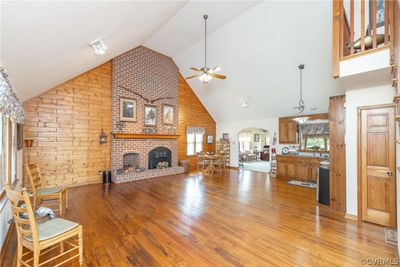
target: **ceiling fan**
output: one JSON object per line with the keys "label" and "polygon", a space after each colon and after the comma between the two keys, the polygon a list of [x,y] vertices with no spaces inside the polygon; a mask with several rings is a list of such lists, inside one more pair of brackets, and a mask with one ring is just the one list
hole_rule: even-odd
{"label": "ceiling fan", "polygon": [[203,15],[205,26],[205,40],[204,61],[204,67],[200,68],[201,69],[192,67],[190,69],[201,73],[188,77],[185,78],[187,79],[198,78],[204,83],[208,83],[212,78],[225,79],[226,77],[227,76],[217,74],[215,73],[221,70],[221,68],[217,66],[212,68],[211,67],[207,67],[207,21],[208,15]]}

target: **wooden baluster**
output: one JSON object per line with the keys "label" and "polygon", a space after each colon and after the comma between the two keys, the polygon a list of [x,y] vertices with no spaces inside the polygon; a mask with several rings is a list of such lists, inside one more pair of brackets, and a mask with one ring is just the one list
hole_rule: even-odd
{"label": "wooden baluster", "polygon": [[341,59],[344,55],[344,50],[343,52],[344,42],[344,11],[343,0],[339,0],[339,33],[340,31],[339,45],[340,52],[339,54]]}
{"label": "wooden baluster", "polygon": [[332,3],[333,16],[332,35],[332,75],[335,79],[339,77],[339,62],[340,52],[339,54],[340,49],[339,45],[340,33],[339,26],[340,16],[339,12],[340,8],[339,0],[333,0]]}
{"label": "wooden baluster", "polygon": [[384,22],[384,26],[385,34],[384,38],[385,42],[385,45],[387,45],[389,41],[389,9],[390,1],[386,0],[385,1],[385,7]]}
{"label": "wooden baluster", "polygon": [[[389,25],[390,31],[389,35],[390,49],[391,59],[390,63],[391,65],[395,63],[396,59],[395,43],[394,38],[395,40],[395,20],[396,22],[395,15],[395,1],[388,1],[384,3],[389,5]],[[397,16],[399,15],[398,13]]]}
{"label": "wooden baluster", "polygon": [[371,25],[372,23],[371,27],[372,31],[371,30],[372,40],[372,49],[375,49],[377,45],[376,34],[376,27],[377,29],[376,20],[376,0],[371,0]]}
{"label": "wooden baluster", "polygon": [[350,53],[351,55],[354,54],[354,0],[350,0],[350,42],[349,42],[351,46],[350,51],[351,49]]}
{"label": "wooden baluster", "polygon": [[361,52],[365,51],[365,0],[362,0],[361,3],[361,36]]}

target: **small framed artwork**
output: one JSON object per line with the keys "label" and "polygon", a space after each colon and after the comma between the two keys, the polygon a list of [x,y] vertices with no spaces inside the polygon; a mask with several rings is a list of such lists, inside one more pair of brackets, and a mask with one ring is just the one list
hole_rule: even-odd
{"label": "small framed artwork", "polygon": [[121,96],[120,101],[120,121],[136,122],[137,120],[137,103],[135,99],[122,98]]}
{"label": "small framed artwork", "polygon": [[144,125],[147,126],[156,126],[157,114],[157,110],[156,106],[150,105],[144,105]]}
{"label": "small framed artwork", "polygon": [[207,135],[207,142],[206,143],[208,144],[212,144],[213,142],[213,135]]}
{"label": "small framed artwork", "polygon": [[259,142],[259,136],[260,138],[259,134],[254,134],[254,142]]}
{"label": "small framed artwork", "polygon": [[229,134],[227,133],[223,133],[222,135],[222,139],[225,140],[229,140]]}
{"label": "small framed artwork", "polygon": [[174,123],[174,106],[170,105],[163,104],[162,107],[162,120],[163,124],[169,125],[173,125]]}

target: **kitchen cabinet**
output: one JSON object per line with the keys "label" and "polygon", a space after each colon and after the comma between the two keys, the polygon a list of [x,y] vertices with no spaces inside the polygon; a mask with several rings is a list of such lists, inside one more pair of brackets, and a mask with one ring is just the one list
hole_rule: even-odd
{"label": "kitchen cabinet", "polygon": [[278,176],[285,176],[287,173],[287,163],[282,162],[277,166],[277,170]]}
{"label": "kitchen cabinet", "polygon": [[282,117],[284,118],[279,118],[279,143],[284,144],[297,144],[298,142],[298,126],[296,122],[294,121],[292,117]]}
{"label": "kitchen cabinet", "polygon": [[278,178],[286,178],[299,180],[312,181],[317,181],[317,169],[319,166],[321,161],[326,160],[326,158],[306,157],[302,156],[282,155],[277,155],[277,160]]}
{"label": "kitchen cabinet", "polygon": [[298,179],[304,180],[308,180],[310,171],[310,166],[308,164],[302,163],[297,166],[297,175]]}
{"label": "kitchen cabinet", "polygon": [[297,176],[296,175],[297,171],[296,169],[296,165],[293,163],[288,163],[287,166],[287,175],[291,177]]}

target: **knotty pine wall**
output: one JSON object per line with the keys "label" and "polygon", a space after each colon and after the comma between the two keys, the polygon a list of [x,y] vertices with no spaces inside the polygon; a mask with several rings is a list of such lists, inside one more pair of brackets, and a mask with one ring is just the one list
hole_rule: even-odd
{"label": "knotty pine wall", "polygon": [[[54,88],[39,96],[23,102],[26,114],[26,122],[24,128],[24,138],[34,140],[30,153],[30,162],[39,164],[46,185],[73,185],[95,183],[101,182],[101,178],[98,173],[101,170],[110,168],[111,91],[111,79],[112,65],[110,61]],[[102,127],[107,134],[108,142],[102,145],[99,144],[99,137]],[[28,162],[26,148],[24,148],[24,163]],[[28,182],[25,169],[24,171],[25,185]]]}
{"label": "knotty pine wall", "polygon": [[[46,186],[58,185],[76,185],[102,182],[98,172],[101,170],[110,168],[111,149],[110,145],[111,119],[111,87],[112,65],[110,61],[69,81],[54,88],[39,96],[23,102],[26,114],[26,122],[24,128],[24,139],[34,139],[33,146],[30,151],[30,163],[39,163]],[[190,168],[195,170],[197,161],[195,156],[190,157],[186,156],[186,126],[204,127],[206,134],[212,134],[214,138],[214,144],[206,144],[206,135],[203,142],[204,151],[215,151],[215,145],[216,123],[187,83],[181,75],[179,75],[178,126],[178,160],[188,159],[190,163]],[[102,126],[108,137],[107,144],[99,145],[99,137]],[[27,151],[24,147],[24,164],[27,163]],[[28,182],[24,167],[24,184]]]}
{"label": "knotty pine wall", "polygon": [[[203,150],[215,152],[216,132],[216,123],[191,88],[183,77],[179,74],[179,83],[178,112],[179,121],[178,126],[178,159],[181,160],[188,159],[190,163],[190,169],[194,170],[196,167],[197,160],[196,156],[187,156],[186,153],[187,149],[186,140],[186,127],[188,126],[205,127],[205,135],[203,141]],[[206,144],[206,138],[209,133],[214,137],[213,144]]]}

